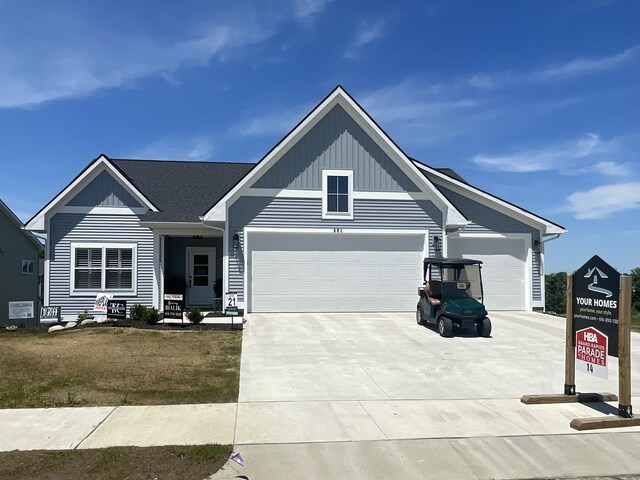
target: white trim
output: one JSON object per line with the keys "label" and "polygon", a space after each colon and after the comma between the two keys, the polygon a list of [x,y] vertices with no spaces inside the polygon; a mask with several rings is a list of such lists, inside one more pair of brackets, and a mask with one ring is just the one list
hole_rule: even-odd
{"label": "white trim", "polygon": [[[307,198],[320,199],[324,196],[322,190],[307,190],[285,189],[259,188],[250,188],[242,195],[253,197],[288,198]],[[412,200],[416,201],[429,200],[432,199],[426,192],[393,192],[371,191],[357,191],[353,190],[353,200]]]}
{"label": "white trim", "polygon": [[244,249],[243,296],[244,302],[240,302],[245,309],[245,313],[251,313],[250,294],[249,286],[248,282],[251,265],[250,234],[314,234],[355,235],[359,234],[364,235],[419,235],[423,236],[423,256],[428,256],[430,235],[429,230],[419,229],[414,230],[386,229],[328,228],[283,228],[261,227],[244,227],[243,231],[244,245]]}
{"label": "white trim", "polygon": [[165,241],[166,235],[160,235],[160,286],[158,310],[162,310],[163,312],[164,305],[163,301],[164,297],[163,297],[165,290]]}
{"label": "white trim", "polygon": [[161,296],[159,286],[160,262],[160,237],[157,232],[153,232],[153,271],[152,298],[152,302],[153,306],[159,309],[159,305]]}
{"label": "white trim", "polygon": [[151,225],[150,223],[140,222],[141,226],[149,228],[154,232],[161,235],[176,236],[188,236],[199,235],[205,237],[217,238],[222,237],[223,229],[199,223],[197,224],[184,224],[186,227],[180,227],[180,223],[170,226],[155,224],[156,226]]}
{"label": "white trim", "polygon": [[55,209],[61,207],[85,187],[101,173],[107,171],[118,180],[125,189],[130,194],[138,201],[153,211],[158,211],[156,207],[130,182],[119,172],[105,155],[100,155],[86,170],[67,186],[39,212],[29,221],[25,227],[27,230],[40,231],[45,231],[45,218]]}
{"label": "white trim", "polygon": [[532,263],[532,235],[527,233],[490,233],[456,232],[447,236],[447,240],[451,239],[480,238],[488,239],[492,238],[497,239],[511,239],[524,240],[524,245],[526,250],[525,271],[525,311],[532,311],[533,293],[532,279],[533,275]]}
{"label": "white trim", "polygon": [[[331,219],[352,220],[354,215],[353,200],[353,170],[322,170],[322,209],[321,211],[323,219]],[[330,176],[347,177],[348,208],[347,212],[329,212],[327,203],[328,187],[328,177]]]}
{"label": "white trim", "polygon": [[142,215],[148,212],[148,208],[115,207],[93,206],[94,207],[86,206],[63,206],[55,209],[55,213],[70,213],[91,214],[114,215]]}
{"label": "white trim", "polygon": [[447,225],[458,226],[470,223],[443,194],[434,186],[432,182],[421,173],[413,163],[373,121],[369,115],[357,105],[353,99],[346,93],[342,87],[338,86],[308,115],[283,139],[244,177],[221,199],[203,216],[204,220],[226,220],[226,208],[244,193],[259,178],[311,129],[321,118],[335,106],[339,104],[348,112],[360,127],[364,129],[414,183],[420,187],[424,192],[432,195],[431,199],[440,209],[446,211]]}
{"label": "white trim", "polygon": [[[98,242],[91,243],[83,242],[72,242],[70,245],[70,269],[69,296],[94,296],[100,293],[110,293],[120,296],[137,296],[137,278],[138,274],[137,263],[137,243],[120,243]],[[98,290],[75,290],[75,251],[82,248],[93,249],[102,249],[101,280],[101,288]],[[132,249],[132,289],[106,289],[105,286],[106,277],[105,273],[106,269],[106,248],[117,249]]]}
{"label": "white trim", "polygon": [[509,203],[468,184],[461,182],[419,162],[414,161],[414,163],[419,169],[431,174],[439,180],[434,182],[452,190],[468,198],[472,195],[476,201],[487,207],[498,211],[512,218],[514,218],[538,229],[542,226],[544,230],[543,234],[547,235],[552,234],[562,234],[567,232],[567,230],[532,213],[528,212],[521,208]]}
{"label": "white trim", "polygon": [[[48,234],[45,243],[44,248],[45,252],[44,271],[44,275],[43,279],[44,285],[44,305],[49,306],[50,304],[50,287],[49,289],[50,281],[50,251],[51,247],[50,240],[50,234]],[[48,218],[46,221],[46,229],[49,233],[50,222]]]}

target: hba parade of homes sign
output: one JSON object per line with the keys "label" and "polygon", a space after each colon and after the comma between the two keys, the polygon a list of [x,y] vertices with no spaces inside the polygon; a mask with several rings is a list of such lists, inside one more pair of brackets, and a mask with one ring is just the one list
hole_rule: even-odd
{"label": "hba parade of homes sign", "polygon": [[619,290],[620,274],[597,255],[588,261],[573,274],[573,338],[574,346],[578,346],[576,336],[579,332],[589,328],[595,329],[599,334],[608,338],[609,356],[618,357]]}
{"label": "hba parade of homes sign", "polygon": [[590,327],[576,332],[576,369],[580,371],[598,376],[607,379],[607,363],[608,341],[608,337],[592,327]]}

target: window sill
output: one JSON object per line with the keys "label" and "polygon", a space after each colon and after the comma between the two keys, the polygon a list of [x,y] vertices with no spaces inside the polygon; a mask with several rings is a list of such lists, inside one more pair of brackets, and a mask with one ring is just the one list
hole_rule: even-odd
{"label": "window sill", "polygon": [[137,292],[130,290],[85,290],[80,290],[78,291],[71,291],[68,295],[75,297],[94,297],[100,294],[115,295],[123,297],[137,297]]}
{"label": "window sill", "polygon": [[353,214],[352,212],[348,213],[338,213],[330,212],[332,213],[324,212],[323,211],[322,218],[322,219],[343,220],[353,220]]}

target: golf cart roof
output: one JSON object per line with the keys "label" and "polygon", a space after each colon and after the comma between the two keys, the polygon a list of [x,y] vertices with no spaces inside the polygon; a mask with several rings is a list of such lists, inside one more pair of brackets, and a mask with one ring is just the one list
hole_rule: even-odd
{"label": "golf cart roof", "polygon": [[428,257],[423,260],[425,265],[429,264],[436,265],[450,266],[473,265],[479,265],[483,263],[479,260],[470,259],[456,258],[432,258]]}

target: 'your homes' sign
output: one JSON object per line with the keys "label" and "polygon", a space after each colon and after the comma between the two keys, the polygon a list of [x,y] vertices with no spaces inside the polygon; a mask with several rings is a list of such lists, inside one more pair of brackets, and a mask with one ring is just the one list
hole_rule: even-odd
{"label": "'your homes' sign", "polygon": [[572,299],[573,309],[573,342],[576,347],[576,333],[591,327],[605,335],[608,339],[609,355],[618,357],[619,290],[620,274],[597,255],[588,261],[573,274],[573,295]]}

